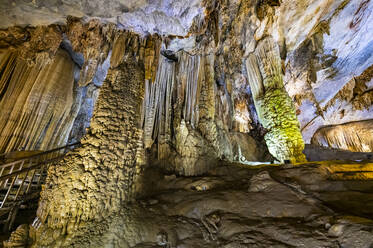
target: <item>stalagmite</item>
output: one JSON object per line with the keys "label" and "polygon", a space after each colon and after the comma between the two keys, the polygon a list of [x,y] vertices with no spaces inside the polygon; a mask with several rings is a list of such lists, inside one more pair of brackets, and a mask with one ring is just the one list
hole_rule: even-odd
{"label": "stalagmite", "polygon": [[[373,35],[368,31],[373,29],[373,0],[304,0],[300,1],[280,0],[212,0],[101,0],[0,1],[0,157],[0,220],[6,230],[13,230],[3,247],[144,248],[156,247],[173,248],[303,247],[307,248],[330,247],[373,248],[373,171],[372,154],[338,151],[320,146],[357,151],[371,152],[373,148]],[[35,151],[10,153],[20,155],[37,154],[37,158],[13,161],[19,157],[1,153],[11,150],[48,149],[78,141],[82,144],[55,160],[38,162],[46,158]],[[306,162],[302,151],[310,141],[304,152],[311,162]],[[322,161],[336,158],[340,161]]]}
{"label": "stalagmite", "polygon": [[271,37],[266,37],[258,43],[256,50],[249,57],[246,62],[248,77],[258,115],[261,123],[268,131],[265,135],[265,139],[270,152],[275,158],[281,162],[288,160],[292,162],[301,162],[305,161],[305,157],[302,152],[304,148],[304,143],[300,131],[299,122],[296,115],[294,106],[284,87],[281,65],[279,49]]}
{"label": "stalagmite", "polygon": [[[123,203],[132,200],[138,186],[135,181],[144,163],[144,151],[142,143],[143,133],[141,126],[141,107],[144,91],[144,72],[143,61],[138,62],[134,54],[127,54],[117,66],[110,69],[100,92],[89,131],[82,141],[82,146],[70,153],[59,163],[50,166],[45,188],[41,194],[37,215],[43,225],[36,231],[43,234],[38,241],[37,246],[56,245],[63,240],[63,234],[73,235],[76,228],[88,221],[101,221],[120,210]],[[52,233],[60,233],[62,236],[55,237]]]}

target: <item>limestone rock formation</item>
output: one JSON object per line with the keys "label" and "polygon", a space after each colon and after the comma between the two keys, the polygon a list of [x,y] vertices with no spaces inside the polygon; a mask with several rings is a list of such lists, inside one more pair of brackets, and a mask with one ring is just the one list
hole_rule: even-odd
{"label": "limestone rock formation", "polygon": [[[230,164],[220,166],[201,177],[174,177],[161,174],[155,167],[145,173],[143,182],[147,185],[146,194],[135,203],[123,206],[117,214],[98,222],[81,222],[78,230],[67,228],[57,241],[51,233],[42,237],[34,236],[41,230],[34,227],[29,228],[30,238],[27,242],[37,238],[37,243],[32,247],[186,247],[316,247],[354,247],[358,248],[369,247],[373,244],[372,213],[372,181],[353,181],[354,178],[367,179],[372,171],[372,164],[348,164],[314,163],[290,168],[284,166],[253,169],[245,168]],[[59,236],[57,229],[53,235]],[[356,171],[355,176],[350,173]]]}
{"label": "limestone rock formation", "polygon": [[99,18],[103,22],[110,22],[122,29],[131,30],[141,34],[150,33],[181,35],[186,35],[194,21],[203,18],[204,14],[201,0],[183,1],[179,0],[175,1],[155,0],[157,1],[133,0],[122,1],[118,0],[113,0],[106,2],[95,0],[74,1],[70,0],[65,0],[60,2],[54,1],[33,1],[23,0],[11,1],[5,0],[0,2],[0,14],[3,18],[1,23],[0,28],[6,28],[10,26],[22,26],[26,25],[39,26],[48,25],[54,23],[66,23],[66,16],[72,16],[82,18]]}
{"label": "limestone rock formation", "polygon": [[[81,141],[82,146],[70,152],[60,161],[50,165],[42,191],[34,224],[20,226],[3,245],[10,247],[22,246],[37,247],[289,247],[373,247],[372,210],[372,164],[365,161],[358,163],[329,162],[305,163],[304,143],[316,146],[313,152],[321,151],[321,147],[371,153],[373,35],[369,32],[373,27],[373,0],[307,0],[301,1],[281,0],[236,0],[76,1],[35,1],[17,0],[0,2],[0,90],[0,153],[17,149],[30,150],[47,149],[62,145],[69,141]],[[276,160],[287,165],[250,167]],[[312,160],[318,160],[323,154],[312,155],[312,151],[306,155]],[[366,153],[358,158],[371,159]],[[355,153],[347,159],[358,159]]]}
{"label": "limestone rock formation", "polygon": [[213,56],[203,55],[191,55],[185,52],[181,52],[175,55],[178,61],[172,61],[161,55],[156,81],[146,80],[144,111],[144,141],[145,147],[150,149],[154,143],[157,150],[157,158],[166,169],[185,175],[198,175],[204,173],[220,159],[231,161],[240,161],[237,157],[238,151],[243,145],[247,149],[241,149],[247,158],[257,161],[265,159],[265,153],[254,152],[259,143],[254,142],[245,146],[246,139],[250,140],[250,135],[241,140],[235,135],[229,123],[224,121],[230,117],[231,113],[224,110],[230,110],[229,102],[225,102],[223,110],[218,109],[217,104],[220,92],[213,80],[215,74],[212,66],[214,62]]}
{"label": "limestone rock formation", "polygon": [[[321,8],[314,14],[323,16],[320,21],[315,20],[314,24],[309,23],[309,29],[303,38],[298,41],[296,46],[289,48],[287,43],[286,75],[285,79],[287,91],[294,101],[298,110],[298,118],[300,122],[303,136],[306,143],[310,143],[312,137],[317,130],[323,126],[338,125],[345,123],[372,119],[372,103],[370,99],[372,54],[373,48],[372,38],[367,30],[372,29],[372,16],[373,3],[369,1],[319,1],[330,6],[326,9]],[[287,22],[294,37],[294,29],[301,33],[304,28]],[[312,14],[311,5],[304,12]]]}
{"label": "limestone rock formation", "polygon": [[246,63],[247,65],[248,76],[257,112],[261,123],[269,131],[265,134],[265,138],[268,148],[272,155],[280,161],[289,160],[293,162],[302,162],[306,160],[302,152],[304,149],[304,144],[301,136],[299,124],[292,102],[283,85],[279,50],[271,37],[267,37],[259,42],[256,49],[255,54],[250,55]]}
{"label": "limestone rock formation", "polygon": [[0,121],[0,152],[7,152],[19,149],[24,150],[45,150],[65,145],[79,108],[73,104],[76,99],[74,95],[74,64],[65,50],[58,50],[57,53],[49,64],[44,64],[43,61],[31,66],[16,53],[10,51],[6,51],[3,56],[1,66],[2,73],[1,78],[0,108],[2,117]]}
{"label": "limestone rock formation", "polygon": [[373,152],[372,135],[373,129],[373,123],[371,119],[366,121],[354,122],[340,125],[324,127],[320,129],[316,132],[312,138],[312,143],[316,145],[337,148],[347,150],[355,152]]}
{"label": "limestone rock formation", "polygon": [[42,192],[37,215],[43,225],[39,238],[40,242],[48,242],[53,239],[52,232],[59,232],[61,236],[79,226],[82,221],[102,221],[113,213],[118,212],[125,201],[130,201],[136,192],[136,179],[140,172],[145,161],[142,142],[143,132],[141,128],[141,104],[143,100],[144,88],[143,82],[144,78],[143,61],[137,60],[133,53],[127,53],[128,57],[122,59],[118,65],[110,69],[99,96],[89,131],[82,141],[83,146],[68,154],[60,164],[51,165],[48,172],[48,177],[44,188]]}

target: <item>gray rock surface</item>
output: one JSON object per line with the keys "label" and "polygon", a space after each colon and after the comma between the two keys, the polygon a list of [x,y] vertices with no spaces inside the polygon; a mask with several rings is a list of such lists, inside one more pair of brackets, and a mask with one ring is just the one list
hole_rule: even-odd
{"label": "gray rock surface", "polygon": [[[260,248],[277,247],[341,247],[368,248],[373,245],[373,224],[372,217],[373,181],[347,181],[345,176],[331,172],[340,165],[348,171],[358,167],[370,168],[371,164],[325,164],[307,164],[296,167],[265,167],[257,169],[250,169],[233,165],[222,165],[201,177],[185,177],[167,176],[152,168],[147,171],[143,179],[146,186],[146,194],[135,203],[124,205],[120,213],[108,217],[102,222],[79,223],[80,229],[73,232],[68,232],[58,240],[54,240],[50,235],[45,235],[34,247],[148,247],[176,247],[180,248],[213,247],[237,248],[242,247],[256,247]],[[31,228],[31,236],[35,229]],[[325,173],[328,169],[332,174]]]}
{"label": "gray rock surface", "polygon": [[55,0],[51,1],[43,0],[0,0],[0,16],[2,16],[2,20],[0,24],[0,28],[6,28],[10,26],[21,26],[30,25],[34,26],[43,25],[47,25],[55,23],[66,23],[66,16],[71,16],[88,18],[98,18],[105,22],[112,22],[122,29],[132,30],[142,34],[151,33],[181,35],[186,35],[195,18],[200,19],[204,16],[201,0],[196,0],[186,1],[178,0],[174,1],[162,0],[151,1],[147,0],[109,0],[111,1],[89,0],[78,1],[72,0]]}

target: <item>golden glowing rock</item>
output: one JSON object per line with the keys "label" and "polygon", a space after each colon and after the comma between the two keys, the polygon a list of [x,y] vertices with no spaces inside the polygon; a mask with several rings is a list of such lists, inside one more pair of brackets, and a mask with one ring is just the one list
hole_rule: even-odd
{"label": "golden glowing rock", "polygon": [[302,152],[304,148],[304,144],[300,130],[299,123],[295,112],[295,108],[283,85],[283,80],[280,57],[279,49],[271,37],[268,37],[258,43],[255,53],[251,54],[246,63],[248,74],[248,78],[253,95],[255,105],[261,123],[268,131],[265,135],[265,139],[270,152],[274,157],[280,161],[289,160],[292,162],[305,162],[305,156]]}
{"label": "golden glowing rock", "polygon": [[73,95],[74,79],[73,75],[74,63],[66,52],[62,50],[58,50],[51,62],[45,63],[44,61],[38,62],[34,65],[30,65],[21,58],[17,58],[17,53],[7,52],[0,64],[1,67],[4,72],[0,79],[0,108],[2,117],[0,120],[0,152],[12,151],[17,149],[28,150],[32,150],[36,149],[45,150],[65,145],[75,118],[73,106]]}
{"label": "golden glowing rock", "polygon": [[312,139],[312,144],[329,147],[356,152],[373,152],[373,120],[367,120],[365,121],[353,122],[339,125],[331,126],[324,127],[319,129],[314,135]]}

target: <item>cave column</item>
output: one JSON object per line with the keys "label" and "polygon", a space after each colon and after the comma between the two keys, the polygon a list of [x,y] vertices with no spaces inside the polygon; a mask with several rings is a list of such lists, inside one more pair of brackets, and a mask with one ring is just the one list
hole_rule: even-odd
{"label": "cave column", "polygon": [[299,122],[296,115],[295,108],[291,100],[284,87],[282,69],[279,49],[272,37],[267,37],[259,41],[255,51],[251,53],[246,62],[249,83],[260,122],[267,131],[265,138],[266,143],[270,152],[275,158],[281,162],[289,159],[292,163],[299,162],[304,162],[306,159],[302,152],[304,148],[304,142],[301,135]]}
{"label": "cave column", "polygon": [[[81,147],[67,154],[64,160],[50,166],[46,183],[41,193],[37,215],[42,226],[36,231],[41,236],[37,238],[39,246],[46,246],[54,244],[66,234],[75,234],[77,228],[88,222],[100,222],[119,211],[124,203],[133,199],[133,195],[136,191],[136,179],[144,163],[143,132],[141,126],[141,109],[144,96],[144,64],[132,46],[140,46],[132,43],[140,40],[129,37],[128,43],[119,38],[114,45],[111,66],[100,92],[95,108],[89,131],[82,141]],[[124,46],[128,49],[119,46]]]}

